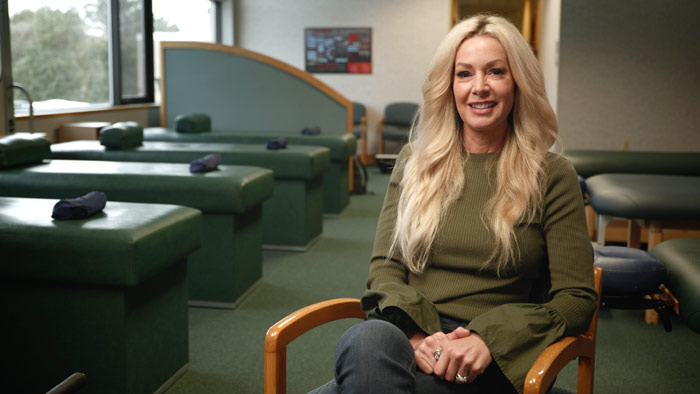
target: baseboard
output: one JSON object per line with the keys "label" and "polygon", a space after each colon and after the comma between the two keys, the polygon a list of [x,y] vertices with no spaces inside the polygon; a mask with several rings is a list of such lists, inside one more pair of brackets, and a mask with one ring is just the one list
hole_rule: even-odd
{"label": "baseboard", "polygon": [[205,300],[188,300],[188,307],[199,308],[222,309],[234,309],[248,296],[259,286],[263,279],[259,279],[252,285],[234,301],[232,302],[207,301]]}

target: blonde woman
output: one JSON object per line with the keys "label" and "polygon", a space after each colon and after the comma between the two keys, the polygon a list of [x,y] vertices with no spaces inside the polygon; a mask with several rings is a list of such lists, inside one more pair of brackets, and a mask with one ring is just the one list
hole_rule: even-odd
{"label": "blonde woman", "polygon": [[583,332],[591,321],[597,295],[593,286],[592,249],[587,237],[582,199],[575,171],[565,159],[548,151],[557,138],[557,122],[546,97],[542,75],[531,49],[513,25],[498,16],[478,15],[456,25],[438,47],[423,88],[424,103],[409,142],[399,155],[380,215],[370,267],[368,289],[361,301],[369,320],[350,328],[339,341],[336,356],[336,390],[343,393],[497,393],[522,392],[527,370],[544,348],[562,336]]}

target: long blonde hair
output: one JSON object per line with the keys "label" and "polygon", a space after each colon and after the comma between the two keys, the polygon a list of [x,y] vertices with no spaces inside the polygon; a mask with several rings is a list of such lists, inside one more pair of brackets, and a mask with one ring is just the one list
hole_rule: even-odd
{"label": "long blonde hair", "polygon": [[495,193],[487,204],[485,219],[493,233],[496,245],[486,264],[493,263],[498,273],[513,262],[516,254],[514,227],[521,222],[532,222],[542,204],[542,183],[544,176],[545,155],[557,138],[557,124],[555,115],[547,100],[542,73],[532,50],[515,27],[503,18],[491,15],[476,15],[454,26],[439,46],[431,62],[423,88],[424,103],[411,132],[410,145],[412,152],[405,165],[391,250],[399,249],[405,265],[412,273],[421,273],[427,265],[432,244],[446,208],[460,196],[465,182],[462,163],[462,121],[457,112],[452,87],[455,57],[458,46],[465,40],[477,35],[487,35],[498,40],[506,51],[509,65],[515,84],[515,97],[504,146],[499,154],[495,168],[497,181]]}

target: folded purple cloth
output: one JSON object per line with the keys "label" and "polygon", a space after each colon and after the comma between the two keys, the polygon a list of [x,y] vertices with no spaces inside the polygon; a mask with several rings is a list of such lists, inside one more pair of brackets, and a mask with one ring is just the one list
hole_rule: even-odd
{"label": "folded purple cloth", "polygon": [[102,211],[106,205],[106,196],[104,192],[94,191],[83,196],[72,199],[61,199],[53,208],[52,218],[59,220],[64,220],[81,219],[90,217]]}
{"label": "folded purple cloth", "polygon": [[321,131],[319,127],[317,126],[313,126],[309,127],[306,127],[302,129],[301,133],[304,135],[317,135],[321,133]]}
{"label": "folded purple cloth", "polygon": [[221,161],[221,154],[210,154],[202,158],[193,160],[190,164],[190,172],[194,173],[207,172],[216,170]]}
{"label": "folded purple cloth", "polygon": [[275,138],[267,140],[266,144],[266,148],[269,150],[273,150],[284,149],[287,147],[288,141],[286,138],[282,137],[277,137],[279,138]]}

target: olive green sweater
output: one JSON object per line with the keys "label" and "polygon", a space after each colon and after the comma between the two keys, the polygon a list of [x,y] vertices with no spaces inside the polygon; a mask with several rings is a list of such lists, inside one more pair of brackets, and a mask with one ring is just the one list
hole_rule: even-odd
{"label": "olive green sweater", "polygon": [[487,344],[496,363],[517,390],[523,392],[525,374],[544,348],[562,336],[581,333],[587,328],[595,308],[596,295],[593,282],[592,249],[587,234],[582,197],[575,171],[569,162],[558,155],[549,153],[546,159],[546,174],[543,210],[532,224],[516,225],[517,257],[513,269],[501,271],[500,278],[492,267],[484,265],[496,244],[482,214],[486,203],[494,191],[495,177],[492,165],[496,154],[464,154],[465,186],[461,197],[449,207],[437,231],[427,267],[422,274],[412,274],[403,266],[399,252],[387,259],[394,225],[404,163],[411,151],[406,147],[399,156],[388,187],[378,224],[370,267],[368,289],[362,299],[363,310],[370,315],[379,315],[408,331],[418,328],[430,335],[441,330],[439,315],[468,322],[467,328],[479,334]]}

